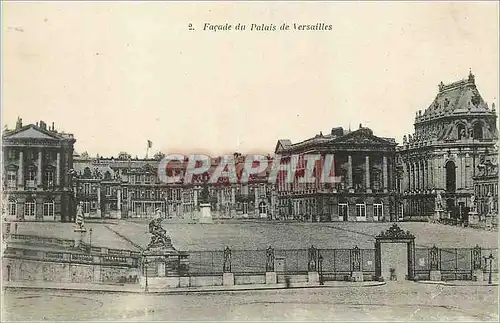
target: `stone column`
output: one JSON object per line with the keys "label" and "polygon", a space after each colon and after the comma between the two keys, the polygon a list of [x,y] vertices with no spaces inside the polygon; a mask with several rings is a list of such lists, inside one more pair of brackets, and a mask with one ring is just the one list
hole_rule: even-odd
{"label": "stone column", "polygon": [[97,216],[101,217],[101,197],[100,182],[97,187]]}
{"label": "stone column", "polygon": [[37,186],[43,185],[42,184],[42,150],[39,150],[38,153],[38,161],[37,178]]}
{"label": "stone column", "polygon": [[23,155],[23,151],[20,151],[19,154],[19,160],[18,179],[18,186],[24,187],[24,170]]}
{"label": "stone column", "polygon": [[365,169],[366,189],[368,193],[371,193],[370,178],[370,166],[369,155],[365,156]]}
{"label": "stone column", "polygon": [[117,190],[117,209],[119,213],[121,210],[121,189],[120,186]]}
{"label": "stone column", "polygon": [[353,186],[353,182],[352,165],[352,156],[350,155],[348,155],[348,182],[347,184],[348,188],[352,188]]}
{"label": "stone column", "polygon": [[60,184],[60,152],[57,152],[56,163],[56,186],[59,186]]}
{"label": "stone column", "polygon": [[387,158],[384,154],[383,159],[383,184],[384,192],[387,192],[388,188],[388,171]]}

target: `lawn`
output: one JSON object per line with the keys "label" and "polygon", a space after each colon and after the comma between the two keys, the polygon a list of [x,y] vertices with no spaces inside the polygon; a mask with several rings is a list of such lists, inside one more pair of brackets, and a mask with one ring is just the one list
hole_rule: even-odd
{"label": "lawn", "polygon": [[[390,227],[391,223],[282,223],[249,221],[245,222],[232,222],[213,224],[203,224],[169,223],[164,221],[163,226],[171,237],[175,247],[180,250],[222,250],[226,245],[233,249],[264,249],[271,246],[277,249],[304,249],[313,245],[318,248],[352,248],[356,245],[360,248],[373,248],[376,235]],[[498,233],[475,229],[426,223],[399,223],[401,228],[409,231],[416,236],[416,247],[430,247],[434,245],[443,248],[457,248],[472,247],[476,245],[486,248],[498,248]],[[100,223],[87,223],[86,226],[93,229],[92,240],[92,245],[123,249],[136,249],[133,245],[145,246],[149,243],[148,222],[132,222],[123,220]],[[57,223],[19,223],[18,234],[30,234],[70,239],[74,237],[73,224]]]}

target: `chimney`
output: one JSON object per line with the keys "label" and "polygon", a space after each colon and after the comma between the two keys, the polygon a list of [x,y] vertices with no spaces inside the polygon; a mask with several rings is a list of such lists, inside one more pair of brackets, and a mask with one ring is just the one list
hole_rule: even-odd
{"label": "chimney", "polygon": [[21,128],[22,126],[22,119],[18,117],[16,124],[16,130]]}
{"label": "chimney", "polygon": [[39,123],[40,128],[43,128],[41,129],[46,130],[46,123],[44,121],[40,121],[40,125]]}
{"label": "chimney", "polygon": [[37,121],[35,125],[38,127],[39,125],[39,123]]}
{"label": "chimney", "polygon": [[53,121],[52,123],[52,131],[56,130],[55,129],[55,126]]}

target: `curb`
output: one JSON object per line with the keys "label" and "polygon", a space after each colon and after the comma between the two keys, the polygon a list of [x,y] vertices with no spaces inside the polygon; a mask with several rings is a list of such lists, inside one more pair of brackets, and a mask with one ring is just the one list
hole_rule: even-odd
{"label": "curb", "polygon": [[117,293],[140,294],[152,294],[156,295],[169,294],[178,294],[201,293],[233,292],[246,291],[267,291],[272,290],[295,289],[306,289],[329,288],[365,288],[381,286],[387,284],[384,282],[378,282],[376,283],[363,285],[359,284],[348,286],[350,285],[329,285],[295,286],[285,287],[287,286],[282,286],[255,288],[247,287],[249,288],[240,288],[236,289],[232,288],[224,289],[186,289],[154,290],[146,292],[143,290],[124,290],[102,289],[71,288],[65,287],[21,286],[4,286],[3,290],[33,290],[31,291],[53,290],[69,292],[84,292],[107,293]]}
{"label": "curb", "polygon": [[484,283],[478,283],[476,284],[472,283],[466,284],[468,283],[455,283],[443,281],[418,281],[415,283],[423,284],[434,285],[438,285],[454,287],[465,287],[465,286],[469,287],[482,286],[486,287],[499,286],[498,282],[493,282],[492,284]]}

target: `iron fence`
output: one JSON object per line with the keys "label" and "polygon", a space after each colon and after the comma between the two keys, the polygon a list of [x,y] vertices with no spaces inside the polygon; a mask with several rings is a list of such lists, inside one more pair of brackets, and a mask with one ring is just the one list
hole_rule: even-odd
{"label": "iron fence", "polygon": [[194,276],[213,275],[221,275],[225,272],[231,272],[235,275],[263,275],[267,271],[274,271],[279,275],[305,275],[310,271],[320,271],[325,280],[343,280],[345,275],[349,275],[354,271],[362,272],[370,277],[375,274],[375,249],[334,249],[314,249],[317,253],[311,253],[311,249],[274,249],[270,248],[266,250],[240,250],[196,251],[189,252],[189,273]]}
{"label": "iron fence", "polygon": [[491,272],[498,273],[498,249],[484,249],[479,247],[469,248],[440,248],[434,247],[432,248],[417,248],[415,251],[415,272],[417,279],[430,279],[430,272],[434,270],[441,272],[441,276],[443,280],[471,280],[475,270],[482,270],[486,272],[490,270],[489,265],[489,261],[485,258],[492,254],[493,258]]}

